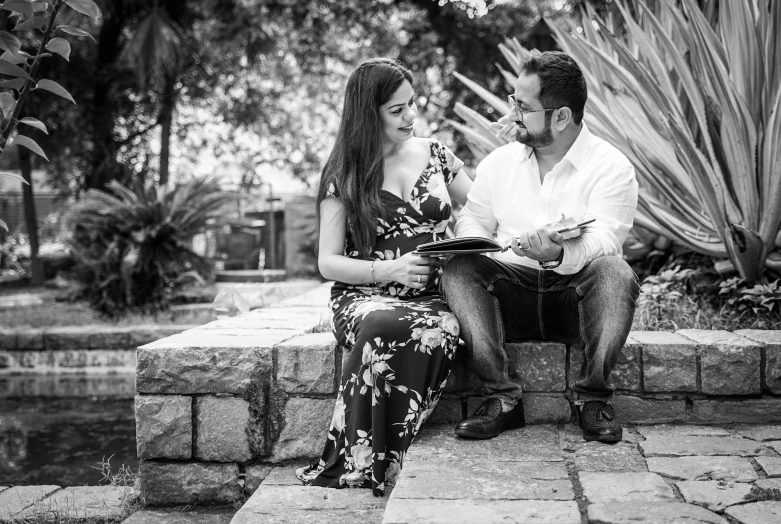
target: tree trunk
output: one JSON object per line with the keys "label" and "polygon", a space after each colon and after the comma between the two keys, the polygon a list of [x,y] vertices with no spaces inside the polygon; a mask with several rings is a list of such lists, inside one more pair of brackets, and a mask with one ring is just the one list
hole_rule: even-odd
{"label": "tree trunk", "polygon": [[165,75],[160,113],[161,133],[160,165],[159,170],[159,186],[167,186],[169,175],[170,144],[171,136],[173,115],[175,106],[176,98],[175,90],[174,86],[176,79],[169,76]]}
{"label": "tree trunk", "polygon": [[111,99],[114,82],[114,65],[119,57],[121,49],[120,40],[124,22],[122,1],[105,2],[104,19],[98,38],[98,51],[95,66],[95,78],[91,124],[92,140],[94,147],[89,174],[84,183],[85,188],[103,189],[113,179],[121,178],[120,167],[117,157],[119,147],[114,135],[115,102]]}
{"label": "tree trunk", "polygon": [[41,285],[44,280],[44,275],[42,262],[39,257],[39,244],[36,209],[35,208],[31,161],[30,154],[26,148],[19,146],[18,150],[19,162],[22,175],[27,184],[22,184],[25,221],[25,225],[29,239],[30,247],[31,273],[31,285]]}

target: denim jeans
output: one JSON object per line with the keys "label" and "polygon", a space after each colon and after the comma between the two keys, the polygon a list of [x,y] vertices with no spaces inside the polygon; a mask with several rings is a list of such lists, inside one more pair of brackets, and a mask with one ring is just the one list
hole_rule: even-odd
{"label": "denim jeans", "polygon": [[506,342],[529,340],[550,341],[568,344],[581,344],[585,354],[585,376],[573,384],[568,394],[577,405],[592,399],[610,402],[615,388],[607,381],[630,331],[639,287],[636,276],[626,262],[615,256],[598,257],[577,273],[568,275],[500,262],[483,255],[459,255],[451,258],[445,269],[442,284],[447,301],[460,323],[461,335],[469,351],[471,367],[483,384],[485,394],[499,398],[506,409],[515,405],[522,397],[522,388],[516,376],[513,381],[508,373],[508,357],[505,347]]}

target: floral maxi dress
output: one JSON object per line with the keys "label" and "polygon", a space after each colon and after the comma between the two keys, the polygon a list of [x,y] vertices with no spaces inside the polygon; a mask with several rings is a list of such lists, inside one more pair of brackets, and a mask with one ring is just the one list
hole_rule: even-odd
{"label": "floral maxi dress", "polygon": [[[383,495],[386,485],[393,485],[402,466],[405,453],[422,424],[434,409],[448,378],[458,342],[459,324],[438,291],[441,269],[431,273],[425,289],[416,290],[393,281],[367,286],[355,286],[338,282],[334,284],[329,305],[333,313],[333,328],[338,342],[348,351],[334,413],[320,462],[296,471],[298,478],[308,485],[332,487],[372,487],[374,495]],[[420,244],[441,239],[451,213],[451,206],[446,184],[450,184],[463,164],[448,148],[437,141],[430,140],[431,157],[406,200],[384,190],[380,194],[386,208],[386,220],[380,219],[375,249],[370,259],[381,260],[395,259],[415,249]],[[359,258],[348,233],[345,252],[348,257]]]}

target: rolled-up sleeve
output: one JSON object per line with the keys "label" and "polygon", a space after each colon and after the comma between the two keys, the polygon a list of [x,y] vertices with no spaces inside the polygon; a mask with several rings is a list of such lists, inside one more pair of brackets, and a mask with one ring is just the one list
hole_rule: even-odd
{"label": "rolled-up sleeve", "polygon": [[614,171],[615,174],[606,173],[598,178],[596,183],[589,195],[584,220],[595,219],[595,222],[584,228],[579,237],[565,241],[562,263],[555,271],[564,274],[580,271],[586,264],[601,256],[622,255],[622,246],[632,226],[638,199],[638,187],[633,166],[629,165],[622,169]]}

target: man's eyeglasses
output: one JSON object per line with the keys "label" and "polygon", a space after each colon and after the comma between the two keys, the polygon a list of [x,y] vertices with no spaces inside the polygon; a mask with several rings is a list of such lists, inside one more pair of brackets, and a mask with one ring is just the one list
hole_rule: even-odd
{"label": "man's eyeglasses", "polygon": [[561,108],[546,108],[534,110],[523,110],[518,104],[513,95],[508,95],[508,101],[513,109],[516,117],[519,122],[523,125],[523,120],[524,114],[533,113],[543,111],[550,111],[555,110]]}

